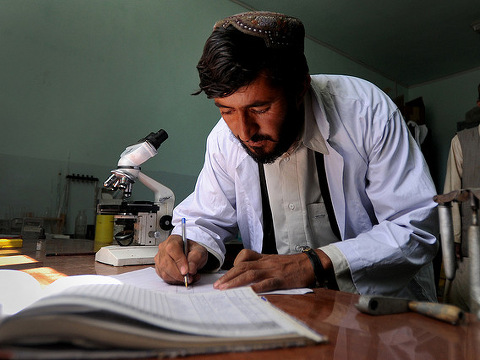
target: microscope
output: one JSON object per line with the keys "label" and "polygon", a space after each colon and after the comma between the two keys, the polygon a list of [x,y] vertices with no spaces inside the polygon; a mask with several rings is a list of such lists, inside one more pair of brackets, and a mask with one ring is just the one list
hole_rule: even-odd
{"label": "microscope", "polygon": [[[167,133],[162,129],[155,133],[151,133],[136,143],[127,147],[121,155],[116,169],[112,170],[111,174],[103,184],[104,188],[114,191],[123,191],[121,204],[98,203],[97,208],[97,214],[104,215],[113,215],[114,221],[113,239],[117,245],[105,246],[99,249],[95,256],[96,261],[115,266],[146,264],[154,264],[153,259],[158,249],[158,245],[168,237],[172,228],[172,216],[175,199],[173,192],[168,188],[141,172],[140,165],[157,154],[157,150],[168,137]],[[154,201],[128,201],[132,194],[133,185],[137,180],[154,192]]]}

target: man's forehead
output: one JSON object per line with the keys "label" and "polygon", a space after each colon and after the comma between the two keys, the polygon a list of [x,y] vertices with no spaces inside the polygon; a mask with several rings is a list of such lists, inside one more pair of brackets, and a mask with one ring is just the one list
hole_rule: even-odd
{"label": "man's forehead", "polygon": [[260,76],[253,82],[240,88],[233,93],[225,97],[214,98],[215,106],[222,107],[227,107],[233,103],[241,102],[245,105],[254,106],[259,106],[263,104],[270,103],[280,98],[283,98],[284,92],[282,89],[272,86],[270,81],[266,77]]}

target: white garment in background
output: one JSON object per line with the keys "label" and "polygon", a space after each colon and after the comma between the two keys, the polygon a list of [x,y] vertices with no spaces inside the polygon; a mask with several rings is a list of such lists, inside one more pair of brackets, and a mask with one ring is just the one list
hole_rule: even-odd
{"label": "white garment in background", "polygon": [[413,130],[413,135],[416,142],[419,146],[423,143],[428,133],[428,129],[425,124],[419,125],[413,121],[409,121],[406,125],[413,127],[414,131]]}

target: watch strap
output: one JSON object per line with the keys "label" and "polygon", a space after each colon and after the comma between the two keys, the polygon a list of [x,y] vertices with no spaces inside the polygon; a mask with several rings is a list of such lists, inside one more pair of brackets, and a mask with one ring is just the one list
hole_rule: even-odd
{"label": "watch strap", "polygon": [[314,250],[307,246],[300,246],[299,249],[308,256],[313,268],[316,284],[317,287],[321,287],[324,286],[325,282],[325,271],[319,258],[317,254]]}

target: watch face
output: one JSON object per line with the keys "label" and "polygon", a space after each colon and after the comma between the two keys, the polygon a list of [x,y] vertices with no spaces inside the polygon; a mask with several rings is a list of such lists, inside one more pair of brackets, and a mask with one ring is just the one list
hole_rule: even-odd
{"label": "watch face", "polygon": [[297,250],[295,251],[302,252],[306,252],[312,249],[309,246],[305,245],[297,245],[295,249]]}

